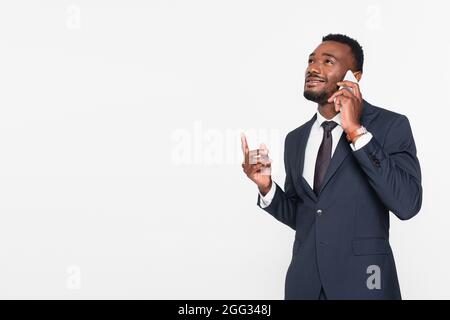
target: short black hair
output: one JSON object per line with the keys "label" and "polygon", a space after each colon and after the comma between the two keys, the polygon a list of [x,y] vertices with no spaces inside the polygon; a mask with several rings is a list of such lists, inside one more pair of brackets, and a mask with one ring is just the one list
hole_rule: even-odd
{"label": "short black hair", "polygon": [[322,38],[322,42],[327,41],[333,41],[348,45],[349,46],[356,61],[356,70],[353,71],[363,71],[364,55],[363,50],[360,44],[354,39],[342,34],[328,34]]}

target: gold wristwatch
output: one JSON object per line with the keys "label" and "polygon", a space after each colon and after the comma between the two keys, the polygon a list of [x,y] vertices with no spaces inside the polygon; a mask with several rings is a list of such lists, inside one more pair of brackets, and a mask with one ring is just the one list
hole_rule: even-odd
{"label": "gold wristwatch", "polygon": [[366,128],[364,126],[360,126],[359,128],[347,134],[346,137],[349,142],[353,142],[354,139],[359,136],[367,133],[368,132]]}

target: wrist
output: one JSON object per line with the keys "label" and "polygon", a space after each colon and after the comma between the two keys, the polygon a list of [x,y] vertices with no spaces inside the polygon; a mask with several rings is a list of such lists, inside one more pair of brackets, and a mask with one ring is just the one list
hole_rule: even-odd
{"label": "wrist", "polygon": [[346,137],[349,142],[355,143],[358,138],[362,135],[366,133],[367,133],[367,129],[364,126],[360,125],[356,127],[352,127],[352,129],[348,130],[347,133]]}
{"label": "wrist", "polygon": [[263,185],[258,186],[259,190],[260,193],[264,196],[269,192],[272,186],[272,180],[270,179],[268,183]]}
{"label": "wrist", "polygon": [[347,128],[346,129],[345,131],[347,135],[353,132],[358,129],[362,126],[360,123],[356,123],[356,124],[351,125]]}

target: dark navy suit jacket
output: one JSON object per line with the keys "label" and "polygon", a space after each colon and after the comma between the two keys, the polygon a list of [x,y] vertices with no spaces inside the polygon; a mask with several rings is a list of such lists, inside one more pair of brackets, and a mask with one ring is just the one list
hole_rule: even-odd
{"label": "dark navy suit jacket", "polygon": [[401,295],[392,251],[389,242],[389,211],[393,212],[401,220],[410,219],[420,211],[422,200],[421,173],[414,140],[408,119],[403,115],[374,106],[364,100],[361,122],[373,136],[369,143],[357,151],[352,150],[343,133],[337,145],[320,191],[317,196],[302,175],[306,143],[316,115],[309,121],[286,135],[284,157],[286,175],[284,191],[277,185],[273,200],[265,210],[278,220],[295,230],[292,259],[287,272],[285,283],[285,299],[317,299],[322,286],[328,299],[401,299]]}

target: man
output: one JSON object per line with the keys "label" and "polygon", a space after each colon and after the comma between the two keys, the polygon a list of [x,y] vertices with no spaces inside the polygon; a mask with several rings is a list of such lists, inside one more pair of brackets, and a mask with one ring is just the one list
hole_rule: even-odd
{"label": "man", "polygon": [[286,275],[285,288],[285,299],[401,299],[401,295],[392,251],[389,242],[389,210],[402,220],[410,219],[420,211],[422,200],[421,173],[414,140],[408,119],[403,115],[374,106],[363,99],[357,82],[342,81],[348,69],[352,71],[357,80],[361,79],[363,71],[363,50],[357,41],[344,35],[331,34],[323,37],[322,42],[309,57],[305,75],[304,98],[318,103],[317,113],[309,121],[286,135],[284,160],[286,173],[284,192],[271,178],[270,174],[262,174],[261,170],[271,168],[266,149],[261,150],[259,161],[255,164],[250,164],[247,140],[243,137],[244,162],[242,166],[246,174],[259,188],[258,205],[278,220],[295,230],[292,259]]}

